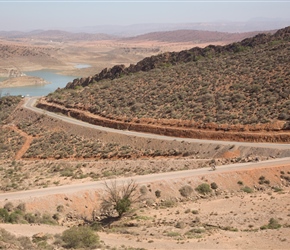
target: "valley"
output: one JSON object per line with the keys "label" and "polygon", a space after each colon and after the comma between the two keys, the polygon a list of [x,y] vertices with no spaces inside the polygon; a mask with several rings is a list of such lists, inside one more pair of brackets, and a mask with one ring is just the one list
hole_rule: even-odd
{"label": "valley", "polygon": [[[193,245],[199,249],[287,249],[289,245],[290,211],[289,196],[290,192],[289,95],[289,39],[290,29],[287,27],[276,32],[270,32],[243,39],[243,34],[227,40],[213,32],[193,42],[185,38],[186,32],[150,34],[122,40],[107,36],[92,37],[55,32],[43,33],[29,37],[6,38],[2,47],[2,54],[8,61],[0,67],[5,77],[34,69],[54,69],[66,75],[80,76],[60,89],[43,97],[3,96],[0,100],[0,221],[1,234],[0,247],[10,249],[67,249],[62,235],[65,230],[75,228],[88,228],[100,237],[95,249],[192,249]],[[129,203],[130,208],[118,217],[114,206],[109,210],[104,210],[103,201],[110,194],[107,187],[126,188],[129,182],[136,184],[134,192],[139,198]],[[84,63],[92,67],[75,67]],[[174,34],[179,34],[180,40],[174,40]]]}

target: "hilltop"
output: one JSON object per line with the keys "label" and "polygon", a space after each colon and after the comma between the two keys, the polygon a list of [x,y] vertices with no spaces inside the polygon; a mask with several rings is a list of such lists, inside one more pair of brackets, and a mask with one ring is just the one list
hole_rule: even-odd
{"label": "hilltop", "polygon": [[[179,52],[165,53],[143,59],[136,64],[128,67],[117,65],[110,69],[105,69],[92,77],[77,79],[67,85],[65,89],[60,89],[46,97],[39,106],[53,110],[55,108],[65,113],[72,111],[76,117],[84,117],[85,115],[75,114],[79,111],[86,112],[99,117],[86,120],[93,120],[107,119],[104,125],[161,133],[155,128],[148,128],[148,124],[163,127],[171,127],[186,129],[204,129],[240,132],[255,131],[284,131],[289,130],[289,89],[290,27],[278,31],[274,34],[263,34],[224,46],[215,46],[211,45],[204,48],[197,47]],[[192,133],[188,131],[165,132],[187,136]],[[268,140],[289,141],[288,135],[277,138]],[[249,140],[256,140],[254,136]],[[147,124],[144,128],[141,124]]]}

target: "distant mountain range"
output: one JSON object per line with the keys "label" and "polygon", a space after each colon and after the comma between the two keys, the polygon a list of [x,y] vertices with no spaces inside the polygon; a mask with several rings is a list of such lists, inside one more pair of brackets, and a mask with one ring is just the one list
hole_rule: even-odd
{"label": "distant mountain range", "polygon": [[[154,41],[174,43],[178,43],[189,42],[197,44],[200,43],[227,42],[226,43],[230,42],[239,41],[245,38],[254,36],[262,32],[260,31],[238,33],[220,32],[214,31],[192,30],[185,30],[163,31],[147,33],[142,35],[135,36],[129,37],[121,37],[99,33],[94,34],[88,33],[74,33],[65,31],[55,30],[49,30],[45,31],[41,30],[36,30],[29,32],[20,32],[14,31],[8,32],[6,31],[0,32],[0,38],[16,40],[21,38],[49,41],[59,42],[74,41],[90,41],[111,40],[134,41]],[[266,31],[269,33],[274,33],[274,31]]]}
{"label": "distant mountain range", "polygon": [[140,35],[153,32],[165,31],[184,30],[201,30],[208,31],[229,32],[233,33],[240,32],[249,32],[256,31],[275,30],[280,29],[286,27],[290,25],[290,20],[259,18],[255,18],[257,19],[252,19],[246,22],[231,22],[227,21],[209,22],[185,23],[161,23],[137,24],[124,26],[118,25],[106,25],[90,26],[78,28],[68,28],[64,30],[75,32],[100,33],[103,33],[116,36],[127,37]]}
{"label": "distant mountain range", "polygon": [[47,36],[50,39],[59,39],[61,36],[63,41],[64,39],[71,40],[102,40],[137,36],[155,32],[160,32],[182,30],[192,30],[237,33],[251,32],[256,31],[262,31],[277,30],[286,27],[290,25],[290,20],[276,19],[257,18],[244,22],[233,22],[225,21],[209,22],[187,23],[157,23],[137,24],[124,26],[118,25],[102,25],[82,27],[71,27],[46,31],[44,30],[35,30],[27,32],[17,31],[0,31],[0,37],[18,38],[27,37],[35,38]]}
{"label": "distant mountain range", "polygon": [[70,41],[77,41],[81,40],[90,41],[95,40],[93,41],[100,40],[111,40],[116,38],[115,36],[99,33],[94,34],[81,32],[82,33],[74,33],[65,31],[57,30],[35,30],[30,32],[12,31],[0,31],[0,37],[11,39],[26,38],[34,39],[47,40],[51,40],[59,42]]}

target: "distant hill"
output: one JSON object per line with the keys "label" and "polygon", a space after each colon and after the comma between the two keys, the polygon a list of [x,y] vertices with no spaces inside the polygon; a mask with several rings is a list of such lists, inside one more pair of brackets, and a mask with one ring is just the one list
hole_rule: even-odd
{"label": "distant hill", "polygon": [[[52,55],[57,53],[57,48],[50,47],[32,46],[14,43],[4,42],[0,42],[0,76],[8,77],[13,76],[19,76],[21,73],[17,67],[17,65],[26,64],[30,63],[32,66],[33,64],[37,65],[41,64],[46,65],[50,65],[61,64],[57,58]],[[14,75],[10,74],[15,74],[15,70],[19,72]],[[13,72],[9,72],[11,68]]]}
{"label": "distant hill", "polygon": [[[175,30],[171,31],[147,33],[142,35],[132,37],[122,38],[122,41],[144,41],[148,40],[153,41],[178,43],[187,42],[199,43],[218,42],[230,42],[239,41],[247,37],[250,37],[260,33],[259,31],[242,33],[238,33],[218,32],[214,31],[192,30]],[[69,41],[91,41],[108,40],[112,40],[121,39],[119,36],[108,35],[104,33],[98,33],[94,34],[88,33],[74,33],[58,30],[35,30],[30,32],[9,31],[11,32],[4,31],[0,31],[0,38],[9,39],[20,39],[24,38],[40,40],[47,41],[62,42]],[[272,33],[275,31],[266,31]]]}
{"label": "distant hill", "polygon": [[242,22],[219,21],[213,22],[207,22],[185,23],[148,23],[128,25],[105,25],[91,26],[76,28],[67,29],[68,31],[75,32],[98,33],[103,33],[111,35],[125,37],[129,37],[136,36],[148,33],[157,32],[167,31],[182,30],[197,30],[210,31],[225,32],[238,33],[251,32],[259,30],[261,31],[281,29],[290,25],[290,19],[287,20],[279,19],[257,18]]}
{"label": "distant hill", "polygon": [[58,42],[71,41],[87,41],[106,40],[110,40],[115,39],[115,36],[104,34],[99,34],[101,33],[96,34],[84,33],[74,33],[58,30],[49,30],[45,31],[41,30],[35,30],[37,31],[25,32],[19,32],[15,31],[9,32],[0,32],[0,37],[12,39],[23,38],[37,39],[41,40],[50,41],[50,40]]}
{"label": "distant hill", "polygon": [[[137,41],[142,41],[146,40],[164,42],[169,42],[173,43],[186,42],[202,43],[223,42],[227,42],[227,43],[231,42],[240,41],[246,38],[251,37],[262,32],[257,31],[253,32],[235,33],[230,33],[213,31],[191,30],[178,30],[174,31],[154,32],[141,35],[137,36],[124,39],[124,40]],[[274,33],[274,31],[267,31],[270,33]]]}
{"label": "distant hill", "polygon": [[60,89],[46,97],[46,101],[52,105],[60,105],[67,110],[83,110],[110,120],[128,122],[134,124],[145,122],[156,125],[160,124],[185,128],[216,129],[227,129],[239,131],[280,130],[290,130],[290,124],[290,27],[279,30],[274,34],[263,34],[224,46],[208,46],[202,49],[198,47],[179,52],[166,53],[146,58],[136,64],[128,67],[117,65],[110,69],[105,69],[100,73],[88,78],[76,79],[64,89]]}

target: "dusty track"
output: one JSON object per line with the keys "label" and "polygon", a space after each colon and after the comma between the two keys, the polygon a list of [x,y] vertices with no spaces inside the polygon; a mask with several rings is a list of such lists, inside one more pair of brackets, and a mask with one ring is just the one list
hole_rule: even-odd
{"label": "dusty track", "polygon": [[[213,174],[219,174],[228,173],[232,171],[244,170],[269,168],[276,166],[289,165],[290,167],[290,157],[287,158],[277,159],[255,163],[248,163],[232,164],[221,166],[219,166],[217,171],[212,171],[208,168],[204,168],[200,169],[184,171],[170,172],[157,174],[153,174],[126,178],[118,178],[118,183],[121,184],[129,180],[133,179],[139,184],[145,184],[155,182],[160,182],[164,181],[181,179],[199,176],[205,176]],[[66,185],[57,187],[53,187],[42,189],[0,194],[0,202],[7,200],[11,201],[16,200],[22,200],[29,199],[32,197],[42,197],[50,195],[63,194],[70,194],[80,192],[84,192],[87,190],[95,191],[104,189],[104,181],[97,181],[95,182],[90,182],[70,185]]]}
{"label": "dusty track", "polygon": [[283,149],[290,149],[290,144],[266,143],[257,143],[243,142],[229,141],[211,140],[207,140],[187,138],[183,138],[171,136],[167,136],[155,134],[139,132],[130,131],[126,130],[121,130],[104,127],[88,123],[66,116],[40,109],[34,106],[38,98],[34,97],[32,98],[27,98],[23,106],[25,108],[31,110],[40,114],[44,114],[49,116],[55,118],[59,119],[63,121],[82,126],[99,130],[127,135],[146,138],[165,140],[171,140],[191,142],[200,143],[207,143],[227,145],[231,145],[251,147]]}
{"label": "dusty track", "polygon": [[32,141],[33,141],[33,137],[29,135],[23,131],[19,129],[15,126],[13,125],[9,125],[11,126],[4,126],[16,132],[25,138],[25,141],[20,150],[16,153],[15,160],[18,160],[22,158],[22,157],[29,148]]}
{"label": "dusty track", "polygon": [[134,119],[128,123],[125,119],[121,120],[107,118],[93,114],[85,110],[70,108],[54,103],[50,103],[43,99],[40,99],[36,107],[49,111],[59,113],[96,125],[117,129],[129,130],[131,131],[142,132],[165,135],[166,136],[172,136],[186,138],[193,138],[211,140],[225,140],[245,142],[259,142],[282,143],[286,143],[290,142],[290,135],[289,131],[281,128],[278,129],[273,127],[269,130],[260,128],[256,132],[252,127],[249,131],[246,127],[234,128],[230,127],[228,128],[221,128],[217,125],[205,125],[205,127],[201,124],[193,124],[188,127],[188,121],[184,121],[180,123],[176,121],[172,123],[169,123],[165,121],[153,119]]}

